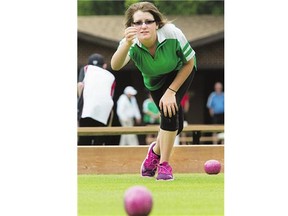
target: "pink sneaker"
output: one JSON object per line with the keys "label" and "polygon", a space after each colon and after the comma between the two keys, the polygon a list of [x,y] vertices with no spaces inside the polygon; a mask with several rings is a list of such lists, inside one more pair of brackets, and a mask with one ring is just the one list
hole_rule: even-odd
{"label": "pink sneaker", "polygon": [[170,165],[169,166],[168,162],[164,162],[161,164],[159,164],[158,169],[158,173],[157,180],[174,180],[173,178],[172,169]]}
{"label": "pink sneaker", "polygon": [[157,167],[160,161],[160,156],[155,154],[152,150],[155,145],[156,145],[156,142],[152,142],[154,143],[150,144],[147,155],[141,166],[140,172],[143,177],[152,177],[154,176],[157,169]]}

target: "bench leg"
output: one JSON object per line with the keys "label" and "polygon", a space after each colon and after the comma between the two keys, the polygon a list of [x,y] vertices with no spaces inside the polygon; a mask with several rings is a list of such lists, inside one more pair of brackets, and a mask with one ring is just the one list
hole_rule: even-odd
{"label": "bench leg", "polygon": [[192,134],[193,140],[192,144],[200,144],[201,131],[192,131]]}

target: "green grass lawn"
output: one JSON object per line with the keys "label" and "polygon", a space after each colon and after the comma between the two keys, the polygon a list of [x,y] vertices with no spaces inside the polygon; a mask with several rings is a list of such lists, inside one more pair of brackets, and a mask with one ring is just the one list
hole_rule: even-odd
{"label": "green grass lawn", "polygon": [[126,189],[135,185],[142,185],[146,187],[152,192],[153,200],[153,207],[149,216],[162,216],[171,215],[176,216],[181,215],[214,216],[224,215],[224,174],[221,173],[217,175],[197,174],[174,174],[175,181],[156,181],[155,178],[143,178],[136,174],[110,175],[78,175],[78,216],[86,216],[107,215],[124,216],[126,215],[124,207],[124,194]]}

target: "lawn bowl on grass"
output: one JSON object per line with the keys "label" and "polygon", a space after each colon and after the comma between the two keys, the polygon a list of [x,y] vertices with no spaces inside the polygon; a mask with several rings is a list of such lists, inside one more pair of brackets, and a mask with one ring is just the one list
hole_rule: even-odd
{"label": "lawn bowl on grass", "polygon": [[151,192],[145,187],[144,186],[136,185],[138,186],[133,186],[129,188],[125,191],[124,198],[124,204],[126,213],[130,216],[148,216],[152,209],[153,201]]}
{"label": "lawn bowl on grass", "polygon": [[204,165],[204,169],[207,174],[214,174],[214,175],[219,173],[221,170],[221,163],[219,161],[215,160],[211,159],[213,160],[210,160],[206,161]]}

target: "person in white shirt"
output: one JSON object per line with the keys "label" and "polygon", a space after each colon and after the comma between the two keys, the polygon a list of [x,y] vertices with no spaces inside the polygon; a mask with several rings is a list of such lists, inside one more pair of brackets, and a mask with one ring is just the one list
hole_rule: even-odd
{"label": "person in white shirt", "polygon": [[[114,102],[113,101],[113,96],[116,84],[114,75],[110,71],[106,70],[107,65],[104,61],[104,57],[102,55],[95,53],[90,56],[88,60],[88,65],[84,66],[81,70],[79,74],[78,81],[78,121],[79,127],[103,127],[108,126],[112,119]],[[105,136],[78,136],[78,145],[103,145],[108,144],[109,137]]]}
{"label": "person in white shirt", "polygon": [[[137,101],[135,95],[137,94],[137,90],[135,89],[131,86],[127,86],[124,90],[123,94],[120,96],[117,102],[117,113],[119,120],[119,121],[122,126],[126,126],[133,127],[135,123],[140,124],[141,122],[141,115]],[[121,135],[120,142],[119,146],[120,145],[139,145],[139,143],[138,136],[134,134],[128,134],[126,135]]]}

